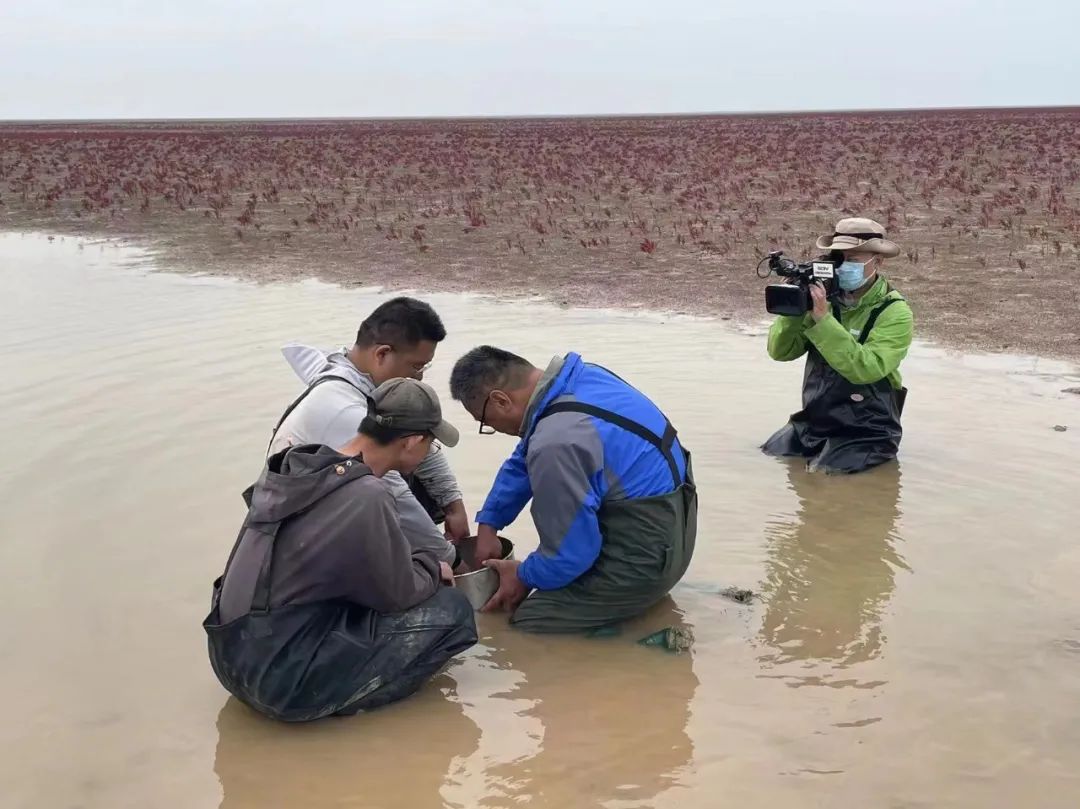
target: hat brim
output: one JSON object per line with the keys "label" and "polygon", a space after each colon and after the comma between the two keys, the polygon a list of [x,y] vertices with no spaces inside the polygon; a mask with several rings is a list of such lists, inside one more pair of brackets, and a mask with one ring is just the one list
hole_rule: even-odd
{"label": "hat brim", "polygon": [[460,436],[458,429],[445,420],[441,420],[430,432],[442,445],[452,448],[458,444]]}
{"label": "hat brim", "polygon": [[821,237],[815,243],[817,248],[822,250],[859,251],[876,253],[886,257],[896,257],[901,253],[898,245],[888,239],[876,239],[863,240],[853,237],[839,235],[834,237]]}

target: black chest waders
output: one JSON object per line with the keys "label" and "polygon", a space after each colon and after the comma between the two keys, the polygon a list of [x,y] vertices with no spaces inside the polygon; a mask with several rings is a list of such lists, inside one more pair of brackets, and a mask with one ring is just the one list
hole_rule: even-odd
{"label": "black chest waders", "polygon": [[[452,588],[441,586],[429,599],[402,613],[386,614],[340,600],[272,607],[272,584],[276,544],[282,522],[253,523],[246,519],[222,576],[213,583],[211,611],[202,624],[207,634],[210,663],[221,684],[239,700],[271,718],[292,722],[307,721],[334,715],[348,715],[375,708],[411,695],[454,656],[476,643],[475,618],[466,598]],[[254,532],[262,557],[249,613],[227,623],[220,622],[219,607],[222,583],[245,535]],[[344,472],[356,479],[372,473],[357,463]],[[304,519],[302,513],[289,519]]]}
{"label": "black chest waders", "polygon": [[663,436],[658,436],[642,425],[608,410],[582,403],[564,402],[551,405],[541,414],[540,419],[559,412],[579,412],[609,422],[642,438],[663,454],[672,476],[675,489],[667,494],[602,503],[598,515],[602,541],[600,553],[591,568],[570,584],[557,590],[535,591],[514,612],[510,623],[521,630],[536,632],[582,632],[608,626],[636,617],[665,597],[686,572],[693,554],[697,527],[697,496],[689,453],[683,450],[686,470],[685,483],[681,480],[673,452],[676,430],[668,421]]}
{"label": "black chest waders", "polygon": [[[901,417],[907,393],[907,388],[894,389],[887,378],[870,385],[858,385],[850,382],[829,365],[812,344],[808,350],[802,393],[803,409],[792,415],[788,423],[765,442],[761,449],[768,455],[807,457],[809,470],[831,473],[856,473],[895,459],[902,436]],[[858,338],[859,345],[865,343],[881,313],[901,298],[890,298],[873,309]]]}

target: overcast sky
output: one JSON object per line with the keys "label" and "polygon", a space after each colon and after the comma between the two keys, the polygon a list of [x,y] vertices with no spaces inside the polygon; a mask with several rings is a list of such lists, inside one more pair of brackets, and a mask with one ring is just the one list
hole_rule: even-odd
{"label": "overcast sky", "polygon": [[810,0],[536,0],[288,0],[137,0],[0,0],[0,118],[322,117],[583,114],[963,106],[1070,105],[1080,103],[1080,3],[1075,0],[844,0],[835,3]]}

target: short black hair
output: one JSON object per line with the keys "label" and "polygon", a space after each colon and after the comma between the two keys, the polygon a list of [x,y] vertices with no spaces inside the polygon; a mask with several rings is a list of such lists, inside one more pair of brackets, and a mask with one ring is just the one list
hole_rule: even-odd
{"label": "short black hair", "polygon": [[475,347],[457,360],[450,376],[450,388],[452,399],[464,403],[475,401],[495,389],[515,389],[524,383],[527,372],[534,369],[533,365],[522,357],[505,350],[488,345]]}
{"label": "short black hair", "polygon": [[446,330],[440,318],[430,305],[417,299],[406,297],[398,297],[380,304],[361,324],[356,335],[356,345],[362,348],[377,344],[392,345],[401,348],[414,346],[425,340],[439,344],[446,336]]}

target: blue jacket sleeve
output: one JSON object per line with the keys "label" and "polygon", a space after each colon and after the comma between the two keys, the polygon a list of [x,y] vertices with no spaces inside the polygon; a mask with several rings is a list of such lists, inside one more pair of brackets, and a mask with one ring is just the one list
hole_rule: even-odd
{"label": "blue jacket sleeve", "polygon": [[533,495],[526,464],[526,442],[520,441],[511,456],[502,464],[483,506],[476,516],[476,523],[490,526],[497,530],[501,530],[515,520]]}
{"label": "blue jacket sleeve", "polygon": [[529,450],[527,463],[534,494],[532,513],[540,540],[540,548],[528,556],[519,568],[518,576],[526,586],[542,590],[558,589],[575,580],[591,567],[599,555],[602,542],[598,514],[607,486],[603,468],[603,447],[591,418],[582,414],[567,413],[551,417],[543,424],[544,435],[534,434]]}

